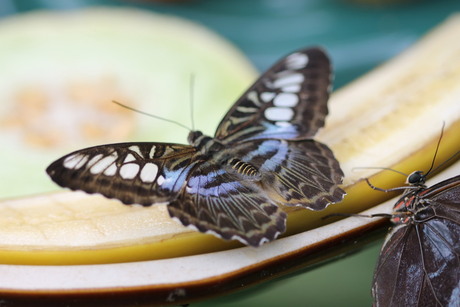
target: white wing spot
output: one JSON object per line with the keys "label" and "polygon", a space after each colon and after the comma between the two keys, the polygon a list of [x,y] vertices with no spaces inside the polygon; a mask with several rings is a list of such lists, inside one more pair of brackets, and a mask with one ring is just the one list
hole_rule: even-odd
{"label": "white wing spot", "polygon": [[165,180],[164,176],[160,175],[157,180],[157,183],[160,187],[165,181]]}
{"label": "white wing spot", "polygon": [[277,79],[273,82],[273,86],[276,88],[281,88],[285,87],[289,85],[298,84],[302,83],[304,80],[304,76],[300,73],[290,73],[292,74],[287,74],[284,76],[282,76]]}
{"label": "white wing spot", "polygon": [[301,85],[299,84],[291,84],[293,85],[288,85],[281,88],[281,89],[283,92],[296,93],[300,92],[301,88]]}
{"label": "white wing spot", "polygon": [[81,154],[73,154],[75,155],[68,156],[63,162],[63,166],[69,169],[72,169],[76,167],[76,166],[85,156]]}
{"label": "white wing spot", "polygon": [[124,163],[128,163],[134,161],[136,161],[136,157],[135,159],[134,155],[130,154],[128,154],[125,158],[123,162]]}
{"label": "white wing spot", "polygon": [[274,125],[281,127],[288,127],[292,126],[292,124],[288,122],[284,121],[279,121],[274,123],[276,124]]}
{"label": "white wing spot", "polygon": [[156,147],[157,146],[153,145],[152,146],[149,153],[149,158],[152,159],[153,159],[155,152]]}
{"label": "white wing spot", "polygon": [[75,169],[78,169],[82,167],[86,164],[89,159],[89,156],[85,155],[87,156],[83,156],[81,160],[75,165]]}
{"label": "white wing spot", "polygon": [[254,91],[249,92],[247,95],[246,94],[247,99],[253,102],[256,106],[260,106],[261,104],[258,98],[258,96],[256,92]]}
{"label": "white wing spot", "polygon": [[100,160],[103,156],[102,154],[99,154],[90,159],[88,163],[87,164],[88,169],[90,167]]}
{"label": "white wing spot", "polygon": [[152,163],[146,163],[142,169],[140,175],[140,177],[143,182],[150,183],[154,181],[157,175],[158,171],[158,167],[156,164]]}
{"label": "white wing spot", "polygon": [[[95,164],[91,167],[90,172],[93,174],[98,174],[106,170],[110,165],[114,163],[117,158],[117,154],[115,153],[105,157],[100,160]],[[116,170],[116,165],[115,168]],[[105,172],[104,173],[107,175]]]}
{"label": "white wing spot", "polygon": [[294,115],[294,111],[290,108],[280,107],[270,107],[265,110],[264,114],[267,119],[273,121],[288,121],[292,119]]}
{"label": "white wing spot", "polygon": [[294,107],[298,104],[299,100],[297,95],[292,93],[279,93],[274,99],[273,104],[278,107]]}
{"label": "white wing spot", "polygon": [[103,174],[107,176],[114,176],[116,173],[117,169],[116,164],[112,164],[106,169],[105,170]]}
{"label": "white wing spot", "polygon": [[309,59],[307,55],[302,53],[294,53],[286,57],[286,64],[287,68],[292,70],[305,68],[307,65],[309,61]]}
{"label": "white wing spot", "polygon": [[128,149],[136,153],[137,154],[142,157],[142,156],[139,146],[133,145],[128,148]]}
{"label": "white wing spot", "polygon": [[263,101],[265,102],[269,102],[274,98],[275,94],[276,93],[270,92],[262,92],[260,96]]}
{"label": "white wing spot", "polygon": [[244,113],[254,113],[258,111],[259,110],[258,108],[250,107],[239,106],[235,109],[239,112]]}
{"label": "white wing spot", "polygon": [[133,163],[129,163],[121,166],[119,173],[122,178],[125,179],[131,179],[135,178],[138,173],[140,168],[138,164]]}

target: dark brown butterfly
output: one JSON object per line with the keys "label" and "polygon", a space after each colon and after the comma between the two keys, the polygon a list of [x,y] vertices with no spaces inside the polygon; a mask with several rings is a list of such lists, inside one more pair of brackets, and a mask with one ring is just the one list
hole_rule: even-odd
{"label": "dark brown butterfly", "polygon": [[402,196],[396,203],[390,216],[391,222],[395,225],[390,231],[382,248],[374,276],[372,291],[375,306],[460,306],[460,176],[451,178],[429,187],[425,186],[426,175],[419,171],[415,171],[407,177],[407,186]]}

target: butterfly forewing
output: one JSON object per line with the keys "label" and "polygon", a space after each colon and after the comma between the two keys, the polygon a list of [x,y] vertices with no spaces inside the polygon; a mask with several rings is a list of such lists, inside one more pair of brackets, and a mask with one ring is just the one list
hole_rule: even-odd
{"label": "butterfly forewing", "polygon": [[225,116],[217,128],[215,137],[226,143],[234,143],[242,140],[268,138],[293,139],[308,138],[313,136],[319,128],[323,126],[325,117],[328,113],[327,106],[331,82],[331,73],[330,60],[321,48],[312,48],[294,52],[281,60],[265,73],[246,91]]}
{"label": "butterfly forewing", "polygon": [[99,193],[109,198],[116,198],[126,204],[152,205],[152,203],[170,201],[176,198],[177,194],[182,187],[190,170],[195,165],[193,160],[196,155],[196,149],[190,146],[185,145],[154,143],[122,143],[117,144],[98,146],[77,151],[67,155],[52,163],[46,170],[50,177],[61,186],[76,190],[80,190],[90,193]]}
{"label": "butterfly forewing", "polygon": [[[460,175],[439,183],[429,188],[408,192],[397,204],[406,200],[405,207],[413,213],[410,222],[397,224],[389,234],[381,252],[374,276],[373,286],[372,290],[376,306],[460,306]],[[402,211],[398,205],[398,214]]]}

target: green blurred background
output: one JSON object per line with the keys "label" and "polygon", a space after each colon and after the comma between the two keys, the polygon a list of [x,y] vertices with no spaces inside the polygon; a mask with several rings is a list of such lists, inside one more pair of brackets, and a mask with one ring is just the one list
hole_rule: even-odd
{"label": "green blurred background", "polygon": [[[329,52],[333,61],[335,73],[335,88],[339,88],[397,54],[419,39],[426,32],[460,9],[460,0],[418,1],[386,1],[371,0],[367,1],[325,0],[206,0],[163,2],[146,1],[72,0],[51,1],[47,0],[2,0],[0,4],[0,18],[38,9],[73,10],[97,5],[135,7],[187,18],[210,28],[233,43],[262,71],[266,69],[276,60],[292,50],[309,45],[323,45]],[[228,295],[192,305],[197,306],[298,306],[371,306],[370,290],[373,270],[382,241],[381,240],[356,253],[305,272],[300,272]]]}

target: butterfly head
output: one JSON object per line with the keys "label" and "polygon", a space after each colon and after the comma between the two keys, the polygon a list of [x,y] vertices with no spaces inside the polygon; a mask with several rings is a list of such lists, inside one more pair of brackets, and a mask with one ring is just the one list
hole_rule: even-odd
{"label": "butterfly head", "polygon": [[188,138],[187,139],[189,144],[193,146],[196,146],[196,144],[199,144],[201,140],[204,136],[202,132],[200,131],[193,131],[193,130],[188,134]]}
{"label": "butterfly head", "polygon": [[188,143],[199,151],[200,151],[204,154],[209,154],[214,152],[218,152],[224,149],[225,147],[223,144],[216,139],[205,135],[202,132],[198,131],[191,131],[188,136]]}
{"label": "butterfly head", "polygon": [[424,186],[426,179],[426,175],[421,171],[414,171],[408,176],[406,180],[406,184],[408,184],[412,186]]}

